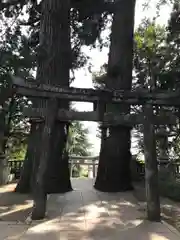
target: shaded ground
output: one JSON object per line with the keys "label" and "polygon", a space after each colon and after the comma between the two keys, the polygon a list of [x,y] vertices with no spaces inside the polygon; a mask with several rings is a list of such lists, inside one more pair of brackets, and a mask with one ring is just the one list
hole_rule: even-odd
{"label": "shaded ground", "polygon": [[[180,203],[176,202],[173,201],[167,198],[161,197],[161,211],[162,219],[174,227],[179,231],[180,231]],[[135,184],[135,189],[133,194],[135,197],[139,202],[140,207],[139,210],[145,212],[146,208],[146,201],[145,184],[142,182]]]}
{"label": "shaded ground", "polygon": [[14,192],[14,190],[16,185],[15,183],[13,184],[9,184],[0,188],[0,221],[9,221],[24,222],[29,214],[30,214],[32,206],[32,198],[26,194],[19,194]]}
{"label": "shaded ground", "polygon": [[[131,192],[112,194],[102,193],[93,189],[93,179],[73,179],[72,184],[75,191],[64,194],[56,194],[49,196],[47,205],[48,217],[45,221],[37,221],[33,222],[29,225],[21,223],[1,221],[0,224],[0,240],[38,240],[42,238],[49,240],[112,240],[129,240],[133,239],[142,240],[179,240],[180,236],[175,230],[164,224],[160,223],[150,223],[144,219],[145,213],[138,210],[137,200],[136,200]],[[25,206],[28,206],[27,201],[30,198],[24,196],[20,201],[16,201],[15,206],[20,206],[23,208],[20,210],[21,214]],[[8,187],[12,190],[14,186]],[[19,217],[22,215],[15,215]]]}

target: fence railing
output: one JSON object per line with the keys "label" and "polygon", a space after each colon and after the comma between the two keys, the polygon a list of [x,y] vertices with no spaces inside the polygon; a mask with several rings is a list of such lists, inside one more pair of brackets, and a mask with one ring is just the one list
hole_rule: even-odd
{"label": "fence railing", "polygon": [[91,178],[95,178],[95,177],[97,173],[97,168],[99,160],[99,156],[95,157],[86,157],[76,156],[72,156],[69,158],[70,170],[70,176],[73,177],[73,169],[74,167],[87,166],[88,173],[88,177]]}
{"label": "fence railing", "polygon": [[[98,164],[99,162],[99,156],[95,157],[89,157],[75,156],[71,156],[69,159],[69,164],[70,174],[71,178],[73,175],[73,171],[74,167],[87,166],[88,173],[88,177],[91,178],[92,178],[96,177]],[[21,176],[20,175],[24,162],[23,160],[9,160],[8,162],[8,166],[9,166],[11,174],[15,174],[15,178],[17,179]],[[136,160],[136,164],[134,166],[135,170],[139,176],[144,177],[145,173],[145,166],[144,164],[137,161]],[[172,166],[173,171],[176,175],[180,175],[180,163],[170,163]]]}
{"label": "fence railing", "polygon": [[[73,168],[79,166],[87,166],[88,168],[88,177],[95,177],[96,175],[98,163],[98,158],[100,157],[89,157],[75,156],[71,156],[69,159],[69,164],[70,174],[71,178],[73,175]],[[15,175],[15,177],[17,180],[20,176],[21,172],[24,162],[23,160],[9,160],[8,162],[8,166],[10,169],[10,173]]]}
{"label": "fence railing", "polygon": [[[169,169],[175,176],[180,176],[180,162],[172,162],[168,161],[170,162],[164,161],[164,162],[160,160],[158,160],[158,168],[160,169],[161,167],[165,167]],[[145,164],[143,163],[139,163],[137,160],[136,163],[136,171],[139,176],[144,177],[145,175]]]}
{"label": "fence railing", "polygon": [[9,160],[8,162],[8,166],[10,169],[10,173],[15,175],[15,177],[17,180],[20,176],[22,167],[23,167],[24,161],[22,160]]}

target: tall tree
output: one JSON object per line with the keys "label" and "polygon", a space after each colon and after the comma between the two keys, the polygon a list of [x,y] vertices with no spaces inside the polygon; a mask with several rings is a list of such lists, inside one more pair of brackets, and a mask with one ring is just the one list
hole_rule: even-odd
{"label": "tall tree", "polygon": [[[93,45],[96,39],[100,39],[100,33],[105,25],[105,21],[107,17],[107,14],[103,14],[100,8],[104,1],[100,1],[97,7],[96,1],[90,2],[87,0],[86,2],[82,1],[72,1],[70,14],[71,18],[71,25],[72,49],[71,60],[72,58],[71,70],[73,71],[78,68],[83,66],[87,61],[87,57],[82,53],[81,48],[82,45]],[[0,5],[1,13],[1,18],[5,24],[5,27],[8,33],[9,23],[10,22],[11,27],[17,24],[20,26],[20,30],[22,27],[27,30],[28,40],[28,48],[30,48],[32,52],[35,56],[38,56],[40,51],[39,43],[40,20],[42,13],[41,9],[43,1],[23,1],[5,1]],[[29,144],[30,150],[27,151],[26,158],[22,174],[25,177],[30,168],[28,167],[33,165],[32,161],[36,158],[33,154],[35,154],[36,150],[32,151],[32,149]],[[26,177],[26,183],[24,182],[24,178],[22,177],[19,182],[16,189],[19,192],[29,191],[29,183],[30,179]],[[37,135],[32,132],[31,141],[29,142],[36,142],[35,136]],[[51,175],[55,176],[57,173],[52,174],[53,170],[50,167],[48,171],[51,171]],[[32,60],[26,57],[25,59],[29,64]],[[24,9],[26,12],[26,18],[23,17]],[[88,2],[89,7],[87,12],[87,4]],[[27,78],[22,74],[20,75],[24,78]],[[107,12],[106,7],[103,12]],[[35,63],[37,63],[37,58],[35,58]],[[96,6],[98,10],[94,10]],[[8,17],[10,21],[6,21]],[[55,167],[54,171],[56,171],[57,167]],[[44,53],[40,53],[41,56]],[[27,174],[30,176],[31,174]]]}
{"label": "tall tree", "polygon": [[[31,71],[34,67],[34,54],[31,50],[28,44],[27,36],[24,35],[20,28],[19,24],[11,28],[8,28],[6,23],[2,20],[2,24],[0,27],[1,31],[0,50],[0,88],[1,96],[6,92],[11,84],[11,79],[9,73],[16,74],[18,73],[23,75],[26,78],[31,77],[32,73]],[[2,103],[1,107],[3,110],[0,117],[5,119],[4,120],[5,125],[3,130],[4,132],[4,137],[1,143],[3,152],[6,158],[10,156],[14,147],[19,145],[15,143],[20,143],[27,139],[25,136],[29,128],[27,120],[23,118],[22,111],[23,107],[29,105],[28,100],[22,97],[16,96],[11,93],[7,99]],[[1,15],[0,14],[0,18],[3,19]],[[3,112],[4,116],[2,116]]]}
{"label": "tall tree", "polygon": [[91,154],[90,150],[92,146],[89,141],[88,136],[89,131],[87,130],[89,129],[85,128],[81,122],[76,121],[72,123],[69,128],[69,132],[67,142],[67,151],[69,156],[75,155],[76,156],[87,156]]}
{"label": "tall tree", "polygon": [[[144,87],[149,88],[149,81],[151,78],[151,73],[153,73],[154,80],[156,88],[164,90],[170,90],[179,89],[179,50],[179,20],[178,22],[180,5],[176,2],[173,7],[168,24],[167,28],[157,25],[154,21],[146,20],[148,19],[142,21],[135,34],[135,53],[134,62],[135,82],[134,87]],[[174,152],[175,154],[176,142],[178,145],[179,131],[179,124],[174,126],[170,125],[166,125],[166,129],[167,129],[169,133],[174,135],[174,138],[169,143],[169,149],[171,153]],[[178,114],[179,109],[174,107],[156,107],[153,111],[165,111],[170,113]],[[157,149],[159,154],[159,141],[157,141]],[[142,146],[141,141],[141,137],[139,140],[140,145]],[[159,127],[157,125],[156,130],[159,131]],[[137,130],[142,131],[141,126]],[[139,108],[140,112],[142,110]]]}
{"label": "tall tree", "polygon": [[[46,109],[47,115],[45,122],[40,128],[39,137],[40,142],[39,143],[35,163],[37,167],[37,175],[35,179],[35,183],[33,189],[34,206],[32,214],[32,219],[39,219],[43,218],[45,214],[47,193],[58,192],[66,192],[72,189],[70,182],[68,163],[67,159],[62,155],[65,148],[67,137],[67,131],[66,123],[56,121],[56,112],[60,107],[63,108],[68,109],[68,102],[53,100],[52,101],[44,100],[40,100],[34,103],[38,107],[42,107]],[[42,3],[42,9],[40,33],[40,50],[38,60],[37,81],[56,86],[69,87],[69,73],[71,65],[70,25],[70,1],[48,0],[44,0]],[[46,146],[42,146],[43,142]]]}
{"label": "tall tree", "polygon": [[[125,1],[126,0],[117,1],[115,2],[117,3],[115,12],[113,17],[111,37],[110,39],[111,43],[110,48],[107,75],[105,82],[107,88],[111,89],[115,89],[130,90],[132,83],[132,71],[133,49],[133,40],[134,22],[135,0]],[[106,139],[101,150],[97,176],[95,184],[95,188],[102,191],[110,192],[114,192],[130,190],[132,189],[131,179],[130,172],[130,165],[131,157],[130,148],[131,144],[130,135],[130,128],[126,126],[119,126],[115,127],[109,127],[109,135]],[[129,113],[130,109],[128,106],[124,104],[120,106],[108,106],[108,110],[124,114]]]}

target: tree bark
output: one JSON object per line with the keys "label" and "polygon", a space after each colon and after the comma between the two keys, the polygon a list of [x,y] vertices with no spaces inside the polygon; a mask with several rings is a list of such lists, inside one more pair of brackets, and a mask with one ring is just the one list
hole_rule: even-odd
{"label": "tree bark", "polygon": [[[114,14],[113,19],[111,37],[111,42],[109,55],[108,68],[106,82],[106,87],[110,89],[119,90],[130,90],[132,83],[132,71],[133,49],[134,14],[135,6],[135,0],[120,0],[122,1],[116,0],[117,4],[116,11]],[[109,192],[113,192],[124,191],[133,189],[131,181],[130,164],[131,159],[131,155],[130,151],[131,143],[130,128],[126,126],[119,126],[117,127],[110,127],[110,133],[106,140],[104,145],[101,150],[97,176],[94,187],[101,191]],[[126,105],[123,104],[119,105],[107,106],[111,111],[116,112],[120,114],[124,114],[129,113],[130,107]]]}
{"label": "tree bark", "polygon": [[[42,5],[41,27],[40,34],[40,45],[38,55],[38,62],[37,81],[41,83],[51,84],[51,85],[60,87],[65,86],[69,86],[69,73],[71,58],[70,54],[71,50],[70,41],[69,7],[69,1],[63,2],[59,0],[53,1],[45,0]],[[67,132],[65,129],[66,123],[56,121],[52,130],[52,141],[50,145],[51,155],[47,162],[48,165],[47,170],[45,184],[45,193],[60,193],[72,190],[70,181],[68,159],[63,157],[63,152],[66,144]],[[32,137],[32,142],[38,139],[34,145],[33,143],[33,150],[34,154],[28,153],[28,157],[24,165],[24,169],[22,173],[22,176],[18,185],[17,190],[22,192],[30,189],[34,189],[34,185],[36,181],[40,157],[40,153],[39,149],[43,147],[40,139],[43,129],[43,123],[34,123],[36,126],[36,138]],[[68,102],[62,101],[58,103],[58,107],[68,109]],[[34,106],[44,107],[44,103],[43,100],[34,101]],[[29,174],[33,172],[31,179]],[[32,171],[29,171],[31,167]],[[30,159],[33,158],[33,161]]]}
{"label": "tree bark", "polygon": [[[48,65],[45,70],[46,82],[54,86],[65,87],[69,87],[69,72],[71,64],[71,56],[70,33],[70,20],[69,16],[70,6],[70,1],[54,0],[56,1],[45,0],[43,4],[43,12],[42,12],[44,24],[43,23],[42,32],[44,37],[46,52],[48,61],[45,63]],[[51,158],[48,163],[48,171],[46,185],[46,189],[47,193],[58,193],[67,192],[72,190],[69,173],[68,159],[63,157],[63,153],[66,146],[67,135],[68,133],[66,130],[66,123],[56,121],[52,131],[53,141],[51,147]],[[58,107],[61,108],[68,109],[70,104],[66,101],[58,101]]]}
{"label": "tree bark", "polygon": [[41,142],[42,146],[39,150],[39,165],[37,170],[37,174],[35,179],[35,183],[33,187],[33,198],[34,202],[33,206],[32,217],[33,220],[39,220],[44,218],[45,217],[46,209],[46,204],[47,196],[46,187],[45,185],[47,177],[48,161],[50,157],[51,149],[51,145],[53,128],[57,115],[58,105],[56,99],[51,99],[53,100],[43,100],[40,103],[42,107],[42,103],[47,112],[45,119],[45,121],[43,124],[41,135]]}
{"label": "tree bark", "polygon": [[[38,107],[46,109],[45,123],[42,124],[40,147],[36,154],[36,161],[35,165],[37,169],[37,173],[35,179],[35,184],[33,187],[33,191],[34,205],[32,215],[32,219],[42,219],[45,215],[47,193],[64,192],[71,190],[69,175],[67,174],[63,182],[59,180],[63,179],[57,176],[60,175],[60,168],[63,173],[69,171],[68,164],[62,164],[62,155],[65,148],[67,133],[65,130],[66,123],[61,123],[57,122],[57,118],[58,108],[61,107],[67,108],[68,106],[67,102],[55,100],[50,105],[49,100],[41,99],[34,103]],[[55,86],[69,86],[69,74],[71,58],[70,31],[70,1],[54,0],[44,0],[42,4],[40,36],[40,43],[38,64],[37,81]]]}
{"label": "tree bark", "polygon": [[63,123],[56,122],[54,127],[53,134],[53,140],[51,146],[51,150],[52,156],[49,160],[48,167],[47,179],[46,184],[46,192],[49,193],[64,193],[72,190],[72,188],[70,180],[70,174],[69,167],[68,156],[65,150],[66,146],[67,139],[68,133],[68,127]]}
{"label": "tree bark", "polygon": [[21,170],[21,175],[17,185],[15,189],[15,192],[22,193],[30,193],[31,191],[31,181],[32,175],[33,177],[35,173],[33,171],[33,161],[35,153],[35,149],[37,146],[37,137],[38,137],[36,133],[37,129],[37,125],[32,123],[29,137],[28,142],[28,147],[25,158],[22,171]]}
{"label": "tree bark", "polygon": [[103,175],[105,172],[105,168],[106,166],[105,161],[101,161],[100,159],[104,159],[104,158],[103,154],[105,153],[105,149],[106,145],[105,146],[107,139],[107,128],[106,128],[102,126],[101,127],[101,143],[99,157],[99,162],[97,170],[96,183],[100,182]]}

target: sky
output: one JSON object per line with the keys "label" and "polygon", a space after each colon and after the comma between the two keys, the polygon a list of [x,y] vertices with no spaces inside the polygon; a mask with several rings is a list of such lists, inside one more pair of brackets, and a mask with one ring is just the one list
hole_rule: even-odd
{"label": "sky", "polygon": [[[105,63],[107,63],[108,57],[108,48],[104,48],[101,52],[97,49],[89,49],[88,47],[84,47],[83,50],[91,59],[92,69],[93,72],[97,72],[99,71],[101,66]],[[153,0],[148,10],[144,11],[143,10],[142,3],[143,5],[144,0],[137,0],[135,16],[135,28],[139,25],[144,17],[147,17],[151,19],[156,16],[156,4],[158,0]],[[92,80],[92,76],[91,73],[89,73],[87,69],[79,69],[75,74],[75,79],[73,83],[72,84],[73,87],[84,88],[93,88]],[[97,133],[97,123],[93,122],[83,122],[85,126],[89,129],[89,134],[88,136],[89,140],[93,145],[92,153],[94,156],[99,155],[100,145],[100,139],[96,137]],[[161,8],[160,13],[160,17],[157,19],[157,23],[162,25],[166,25],[169,17],[170,15],[171,7],[170,5],[166,5]],[[93,109],[93,104],[91,103],[83,103],[77,102],[73,106],[79,111],[92,111]],[[138,151],[137,150],[133,144],[132,142],[132,147],[131,151],[133,155],[134,154]],[[107,34],[107,31],[104,33]]]}

